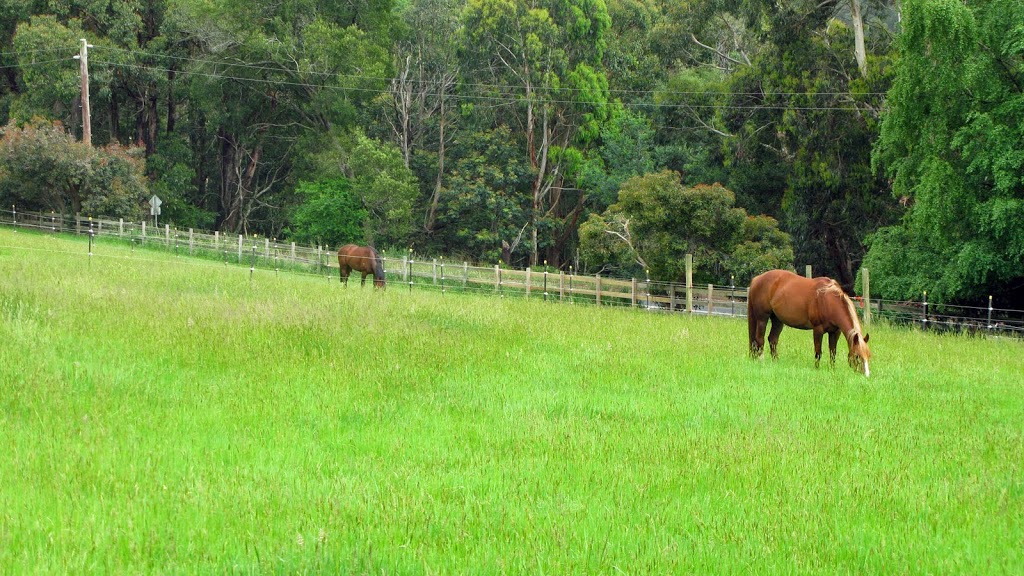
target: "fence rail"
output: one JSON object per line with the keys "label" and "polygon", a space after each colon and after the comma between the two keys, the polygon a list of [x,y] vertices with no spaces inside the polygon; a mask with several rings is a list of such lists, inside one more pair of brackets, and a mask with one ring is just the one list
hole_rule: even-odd
{"label": "fence rail", "polygon": [[[391,258],[385,252],[382,256],[388,282],[393,287],[424,288],[448,291],[484,292],[512,297],[535,298],[552,301],[633,307],[666,312],[743,317],[747,315],[747,291],[745,287],[658,282],[539,270],[472,266],[465,262],[453,262],[442,259],[417,259],[413,253]],[[51,233],[71,233],[99,238],[115,238],[132,244],[262,268],[281,268],[332,276],[338,273],[336,256],[324,246],[312,247],[280,242],[264,237],[178,229],[166,224],[155,228],[148,223],[18,211],[0,211],[0,225]],[[989,307],[978,307],[854,297],[856,307],[866,323],[879,317],[895,323],[916,325],[923,329],[962,332],[970,334],[996,333],[1024,337],[1024,311],[994,308],[990,297]]]}

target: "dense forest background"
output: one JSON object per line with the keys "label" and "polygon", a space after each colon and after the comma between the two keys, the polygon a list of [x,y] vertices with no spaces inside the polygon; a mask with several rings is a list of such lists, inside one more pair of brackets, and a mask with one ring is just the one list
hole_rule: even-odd
{"label": "dense forest background", "polygon": [[[762,269],[807,264],[852,288],[862,263],[871,267],[873,292],[891,298],[918,298],[924,289],[936,300],[973,302],[995,293],[1004,302],[1024,303],[1024,4],[1017,0],[789,0],[187,0],[0,0],[0,203],[22,209],[143,218],[152,193],[164,200],[162,222],[334,246],[348,240],[463,259],[677,280],[685,252],[694,254],[700,281],[743,283]],[[84,144],[79,60],[83,39],[87,39],[92,146]]]}

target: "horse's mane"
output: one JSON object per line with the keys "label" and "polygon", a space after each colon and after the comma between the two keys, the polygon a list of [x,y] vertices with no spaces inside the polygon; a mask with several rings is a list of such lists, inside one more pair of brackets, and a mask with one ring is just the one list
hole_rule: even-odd
{"label": "horse's mane", "polygon": [[368,248],[372,255],[373,262],[372,262],[375,278],[383,279],[386,276],[383,268],[383,261],[379,253],[375,247],[369,244]]}
{"label": "horse's mane", "polygon": [[834,279],[830,279],[817,289],[818,295],[828,294],[832,294],[838,297],[845,305],[850,316],[852,324],[851,334],[859,334],[863,337],[863,332],[859,321],[859,317],[852,301],[838,283]]}

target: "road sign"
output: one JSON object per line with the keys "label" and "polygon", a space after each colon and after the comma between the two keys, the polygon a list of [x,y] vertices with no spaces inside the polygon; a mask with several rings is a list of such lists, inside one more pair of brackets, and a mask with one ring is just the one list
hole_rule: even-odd
{"label": "road sign", "polygon": [[151,215],[156,216],[161,214],[160,206],[162,205],[162,200],[158,196],[154,195],[150,198],[151,211]]}

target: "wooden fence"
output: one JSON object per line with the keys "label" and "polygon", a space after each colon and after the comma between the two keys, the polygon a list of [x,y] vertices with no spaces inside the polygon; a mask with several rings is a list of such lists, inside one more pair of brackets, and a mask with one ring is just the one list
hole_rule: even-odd
{"label": "wooden fence", "polygon": [[[746,287],[693,284],[692,279],[692,256],[686,255],[686,283],[670,283],[574,274],[557,271],[471,266],[465,262],[452,262],[434,258],[420,259],[410,252],[397,257],[382,253],[389,285],[456,291],[488,292],[504,296],[530,298],[564,302],[581,302],[610,306],[625,306],[670,312],[746,317]],[[167,224],[156,228],[148,223],[17,211],[0,210],[0,225],[57,233],[66,232],[118,239],[140,245],[263,268],[288,268],[330,276],[337,276],[337,256],[326,246],[308,247],[255,235],[234,235],[175,228]],[[861,272],[864,295],[853,298],[865,324],[869,325],[873,318],[883,317],[894,322],[917,325],[922,328],[970,332],[997,332],[1024,336],[1024,311],[993,308],[990,297],[988,308],[929,304],[926,297],[920,302],[887,300],[870,297],[870,276],[865,268]],[[811,276],[811,268],[807,266],[804,274]]]}

